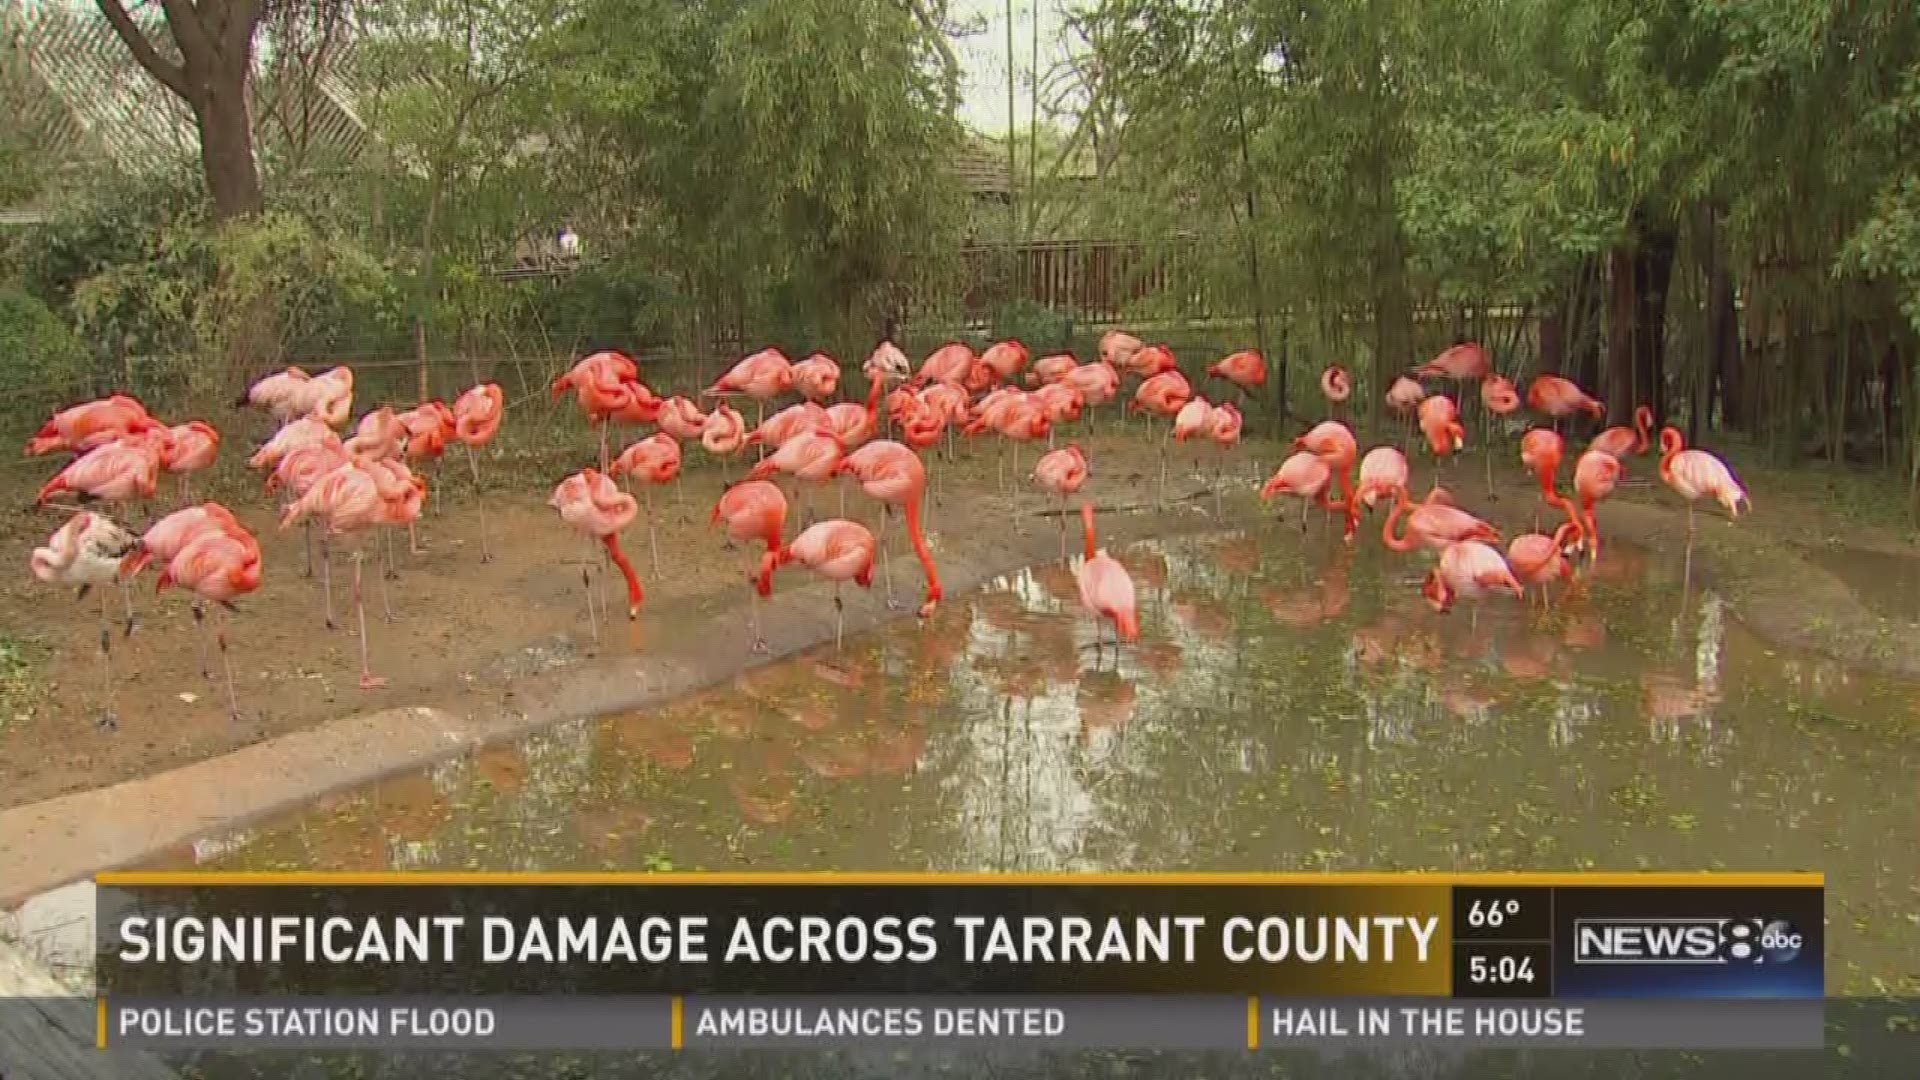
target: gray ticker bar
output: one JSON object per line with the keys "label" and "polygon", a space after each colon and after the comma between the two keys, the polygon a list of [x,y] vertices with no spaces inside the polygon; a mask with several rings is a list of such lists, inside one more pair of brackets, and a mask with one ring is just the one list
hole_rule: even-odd
{"label": "gray ticker bar", "polygon": [[[1315,1049],[1422,1045],[1466,1048],[1817,1049],[1824,1045],[1824,1002],[1817,1000],[1638,1001],[1482,1001],[1436,998],[1261,1000],[1251,1014],[1248,997],[1220,995],[1144,996],[1087,994],[1042,996],[752,995],[681,998],[680,1040],[685,1049],[831,1049],[880,1046],[1146,1050]],[[675,998],[659,995],[558,997],[189,999],[110,998],[105,1008],[108,1047],[179,1049],[665,1050],[675,1047]]]}

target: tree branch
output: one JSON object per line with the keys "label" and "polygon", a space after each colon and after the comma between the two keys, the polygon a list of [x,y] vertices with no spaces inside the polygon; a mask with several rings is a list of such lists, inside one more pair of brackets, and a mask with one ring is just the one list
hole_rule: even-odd
{"label": "tree branch", "polygon": [[191,103],[194,97],[182,66],[173,63],[162,57],[145,34],[132,20],[120,0],[97,0],[97,5],[117,35],[129,49],[138,64],[179,97]]}

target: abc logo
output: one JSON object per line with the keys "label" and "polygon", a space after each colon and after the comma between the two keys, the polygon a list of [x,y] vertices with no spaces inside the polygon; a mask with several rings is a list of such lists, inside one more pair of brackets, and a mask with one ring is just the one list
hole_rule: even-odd
{"label": "abc logo", "polygon": [[1756,963],[1788,963],[1798,956],[1804,943],[1803,936],[1788,921],[1756,919],[1728,920],[1722,930],[1722,948],[1728,960]]}

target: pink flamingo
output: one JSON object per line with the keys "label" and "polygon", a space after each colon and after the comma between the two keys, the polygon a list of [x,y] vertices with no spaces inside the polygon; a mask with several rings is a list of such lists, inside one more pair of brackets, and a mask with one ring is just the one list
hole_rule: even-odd
{"label": "pink flamingo", "polygon": [[903,507],[908,535],[927,581],[926,594],[917,615],[923,619],[932,615],[944,596],[937,570],[924,533],[922,511],[928,481],[924,462],[910,447],[888,440],[879,440],[867,444],[845,457],[838,470],[854,475],[867,495],[881,501],[883,509],[880,543],[889,608],[895,606],[890,570],[890,557],[885,541],[893,507]]}
{"label": "pink flamingo", "polygon": [[1344,537],[1350,541],[1354,539],[1356,533],[1358,509],[1354,498],[1353,472],[1358,452],[1357,443],[1348,427],[1335,419],[1322,422],[1294,441],[1294,448],[1311,452],[1325,460],[1339,481],[1341,496],[1340,505],[1345,509]]}
{"label": "pink flamingo", "polygon": [[1550,609],[1551,599],[1546,586],[1556,578],[1566,580],[1572,578],[1573,564],[1566,556],[1567,551],[1580,537],[1580,528],[1572,522],[1561,523],[1552,536],[1533,531],[1513,538],[1509,545],[1507,558],[1516,578],[1525,586],[1539,586],[1542,603]]}
{"label": "pink flamingo", "polygon": [[[383,523],[385,508],[374,474],[349,463],[324,475],[288,506],[279,524],[282,530],[313,515],[324,520],[327,534],[334,536],[356,533]],[[355,548],[353,557],[354,567],[353,595],[358,622],[362,669],[360,684],[362,690],[379,689],[387,684],[385,679],[376,677],[371,672],[364,607],[363,578],[364,544]]]}
{"label": "pink flamingo", "polygon": [[963,343],[949,342],[928,355],[909,385],[917,388],[931,382],[942,382],[956,384],[963,384],[976,360],[973,350]]}
{"label": "pink flamingo", "polygon": [[[340,441],[336,439],[330,443],[316,442],[297,447],[282,457],[265,484],[266,493],[270,495],[284,485],[295,500],[304,495],[321,477],[352,462]],[[336,628],[331,605],[331,557],[329,536],[323,531],[319,539],[322,565],[322,583],[324,603],[324,624],[330,630]],[[152,544],[150,529],[146,543]],[[308,556],[311,563],[311,551],[309,547]]]}
{"label": "pink flamingo", "polygon": [[1213,409],[1207,435],[1219,450],[1216,466],[1213,489],[1216,517],[1221,513],[1221,491],[1223,486],[1227,457],[1241,441],[1243,430],[1243,418],[1238,408],[1231,403],[1222,403]]}
{"label": "pink flamingo", "polygon": [[[619,545],[619,534],[637,514],[638,504],[632,496],[622,491],[611,478],[589,467],[567,477],[555,487],[548,504],[558,511],[563,521],[589,540],[603,545],[609,557],[622,573],[627,585],[629,620],[637,619],[644,597],[640,582]],[[599,639],[598,621],[594,609],[595,590],[589,574],[594,561],[590,557],[582,569],[582,580],[596,643]]]}
{"label": "pink flamingo", "polygon": [[1402,420],[1407,429],[1403,434],[1410,437],[1410,428],[1420,405],[1427,393],[1420,383],[1405,375],[1396,378],[1387,391],[1384,399],[1389,411]]}
{"label": "pink flamingo", "polygon": [[1663,481],[1686,501],[1688,509],[1686,563],[1689,574],[1695,524],[1694,519],[1695,503],[1703,496],[1721,504],[1731,519],[1738,519],[1742,503],[1751,511],[1751,500],[1725,463],[1709,452],[1685,447],[1683,435],[1676,428],[1666,427],[1660,433],[1661,460],[1659,473]]}
{"label": "pink flamingo", "polygon": [[85,402],[55,413],[25,446],[26,455],[39,455],[59,451],[69,451],[82,454],[127,436],[165,430],[165,425],[151,417],[142,403],[131,396],[116,394],[109,397]]}
{"label": "pink flamingo", "polygon": [[[83,599],[93,587],[115,584],[127,591],[121,571],[122,561],[139,547],[138,538],[103,515],[80,510],[50,536],[45,545],[34,550],[30,557],[30,570],[38,580],[63,586],[78,586],[77,599]],[[103,673],[103,689],[98,726],[111,730],[118,726],[111,659],[111,622],[107,592],[101,589],[99,646]]]}
{"label": "pink flamingo", "polygon": [[1651,448],[1651,428],[1655,419],[1651,407],[1640,405],[1634,410],[1634,427],[1616,426],[1605,429],[1590,442],[1589,449],[1603,450],[1618,458],[1643,455]]}
{"label": "pink flamingo", "polygon": [[1143,348],[1144,344],[1139,338],[1123,332],[1109,330],[1102,335],[1097,346],[1100,361],[1118,369],[1127,367],[1135,354]]}
{"label": "pink flamingo", "polygon": [[156,594],[173,585],[178,585],[194,593],[199,600],[209,600],[218,605],[216,638],[222,660],[229,699],[230,715],[236,722],[241,719],[229,654],[226,627],[227,613],[236,610],[233,601],[258,589],[262,573],[261,549],[253,535],[236,524],[226,528],[202,530],[171,559],[157,580]]}
{"label": "pink flamingo", "polygon": [[1527,393],[1527,404],[1535,411],[1551,418],[1557,431],[1560,421],[1578,412],[1588,412],[1596,421],[1605,417],[1605,405],[1588,394],[1572,381],[1556,375],[1541,375],[1534,380]]}
{"label": "pink flamingo", "polygon": [[1284,460],[1279,468],[1262,487],[1258,495],[1262,502],[1269,501],[1277,495],[1292,495],[1302,499],[1301,531],[1306,531],[1308,515],[1304,504],[1310,502],[1331,513],[1348,514],[1348,509],[1344,502],[1332,502],[1327,495],[1333,480],[1333,470],[1326,459],[1308,450],[1299,450]]}
{"label": "pink flamingo", "polygon": [[810,401],[828,401],[838,392],[841,371],[839,363],[826,353],[814,353],[793,364],[791,369],[792,387]]}
{"label": "pink flamingo", "polygon": [[[1501,375],[1493,374],[1480,383],[1480,393],[1482,404],[1490,416],[1500,417],[1502,421],[1520,408],[1520,398],[1512,383]],[[1487,493],[1490,500],[1498,501],[1493,480],[1493,455],[1491,446],[1485,456]],[[1495,425],[1490,425],[1489,435],[1500,429]]]}
{"label": "pink flamingo", "polygon": [[1343,412],[1352,390],[1351,379],[1347,371],[1342,366],[1335,364],[1327,367],[1322,373],[1320,379],[1320,388],[1329,403],[1330,411],[1337,417]]}
{"label": "pink flamingo", "polygon": [[1079,365],[1078,361],[1070,354],[1051,354],[1035,361],[1027,375],[1028,386],[1035,387],[1057,382]]}
{"label": "pink flamingo", "polygon": [[1031,475],[1031,480],[1045,491],[1058,497],[1061,505],[1058,520],[1062,559],[1066,557],[1066,505],[1069,498],[1079,492],[1089,477],[1089,462],[1077,445],[1070,444],[1041,456]]}
{"label": "pink flamingo", "polygon": [[747,435],[743,418],[739,412],[728,406],[723,405],[715,408],[709,413],[701,428],[700,441],[703,448],[709,453],[724,459],[737,455],[746,444]]}
{"label": "pink flamingo", "polygon": [[1442,550],[1438,564],[1430,571],[1422,585],[1422,593],[1436,612],[1447,613],[1457,597],[1475,601],[1471,619],[1477,629],[1478,602],[1487,596],[1509,591],[1516,599],[1524,596],[1524,590],[1501,554],[1488,544],[1474,540],[1465,540],[1449,544]]}
{"label": "pink flamingo", "polygon": [[497,433],[504,415],[504,395],[500,386],[490,382],[470,387],[456,399],[452,408],[455,424],[454,436],[465,446],[478,501],[481,551],[481,563],[491,561],[487,538],[486,505],[478,461],[478,451],[493,439]]}
{"label": "pink flamingo", "polygon": [[[1174,418],[1192,396],[1191,386],[1179,371],[1169,368],[1148,376],[1139,386],[1129,407],[1130,411],[1143,411],[1170,419]],[[1164,507],[1166,500],[1167,470],[1167,455],[1163,446],[1160,475],[1160,502]],[[1164,355],[1171,359],[1171,354],[1159,346],[1152,346],[1135,355],[1135,364],[1140,365],[1142,356]],[[1171,425],[1166,438],[1171,438]]]}
{"label": "pink flamingo", "polygon": [[162,434],[144,433],[119,438],[84,453],[73,460],[39,490],[34,505],[45,505],[49,499],[63,491],[115,503],[151,500],[155,495],[161,463]]}
{"label": "pink flamingo", "polygon": [[1436,378],[1446,378],[1460,382],[1477,381],[1485,378],[1490,370],[1489,358],[1481,345],[1476,342],[1464,342],[1450,347],[1442,352],[1431,361],[1414,369],[1411,374],[1415,379]]}
{"label": "pink flamingo", "polygon": [[1604,451],[1588,450],[1577,460],[1574,475],[1574,488],[1580,502],[1585,539],[1590,543],[1589,558],[1596,563],[1600,555],[1601,538],[1595,512],[1598,503],[1611,495],[1625,471],[1619,460]]}
{"label": "pink flamingo", "polygon": [[753,583],[749,615],[750,649],[755,652],[768,652],[768,644],[760,630],[759,601],[771,593],[772,558],[783,546],[784,526],[788,510],[787,500],[778,487],[770,482],[749,480],[729,487],[715,505],[709,524],[724,522],[728,545],[759,540],[765,548],[757,572],[748,576]]}
{"label": "pink flamingo", "polygon": [[1391,498],[1396,490],[1405,488],[1409,481],[1409,465],[1403,453],[1395,447],[1381,446],[1369,450],[1359,463],[1355,492],[1355,499],[1370,510],[1376,507],[1378,499],[1383,495]]}
{"label": "pink flamingo", "polygon": [[1099,620],[1108,620],[1114,625],[1116,661],[1120,643],[1138,641],[1139,621],[1135,589],[1130,575],[1120,563],[1097,545],[1094,508],[1090,502],[1083,502],[1081,510],[1084,531],[1085,558],[1074,574],[1081,602],[1096,618],[1096,659],[1102,643]]}
{"label": "pink flamingo", "polygon": [[[131,580],[151,561],[158,561],[164,568],[193,540],[206,531],[224,531],[243,538],[251,536],[228,509],[219,503],[212,501],[173,512],[152,525],[140,538],[136,549],[122,559],[121,578]],[[203,678],[211,679],[206,650],[204,603],[197,596],[189,607],[195,622],[201,674]]]}
{"label": "pink flamingo", "polygon": [[1464,428],[1459,421],[1457,409],[1452,399],[1445,395],[1433,395],[1423,399],[1418,408],[1418,421],[1432,454],[1444,463],[1464,449]]}
{"label": "pink flamingo", "polygon": [[830,519],[816,523],[801,533],[792,541],[765,557],[763,577],[787,565],[797,562],[833,583],[836,618],[835,649],[840,650],[843,641],[844,619],[843,587],[849,580],[863,588],[870,588],[877,543],[872,533],[860,524],[843,519]]}
{"label": "pink flamingo", "polygon": [[190,475],[211,467],[217,458],[220,439],[218,431],[206,422],[194,420],[170,428],[161,448],[161,466],[164,472],[179,476],[182,504],[190,502],[192,497]]}
{"label": "pink flamingo", "polygon": [[[1395,490],[1396,501],[1383,527],[1382,538],[1384,545],[1391,550],[1403,553],[1414,551],[1423,546],[1441,550],[1449,544],[1469,540],[1498,544],[1501,540],[1500,533],[1494,526],[1451,504],[1443,489],[1435,488],[1424,503],[1413,504],[1404,486]],[[1395,526],[1404,518],[1406,526],[1399,536],[1395,536]]]}
{"label": "pink flamingo", "polygon": [[747,480],[762,480],[779,473],[792,476],[799,483],[811,486],[803,488],[805,514],[810,520],[813,515],[811,485],[820,485],[831,481],[846,450],[836,433],[829,427],[818,427],[800,433],[789,439],[772,455],[761,460],[748,472]]}
{"label": "pink flamingo", "polygon": [[612,463],[611,476],[637,477],[644,487],[652,570],[657,579],[661,576],[655,519],[651,502],[651,491],[654,486],[676,482],[680,474],[682,462],[681,448],[673,436],[663,431],[629,445]]}

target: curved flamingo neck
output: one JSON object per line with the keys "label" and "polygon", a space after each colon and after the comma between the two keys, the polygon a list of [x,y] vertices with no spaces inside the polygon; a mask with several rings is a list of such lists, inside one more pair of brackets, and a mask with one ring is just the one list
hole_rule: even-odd
{"label": "curved flamingo neck", "polygon": [[644,596],[640,581],[620,547],[617,533],[611,533],[602,539],[611,559],[624,575],[628,590],[630,618],[637,616],[638,611],[642,604]]}
{"label": "curved flamingo neck", "polygon": [[1644,406],[1635,409],[1635,439],[1632,452],[1635,456],[1645,454],[1649,448],[1651,441],[1651,427],[1652,417],[1651,410]]}
{"label": "curved flamingo neck", "polygon": [[1571,527],[1575,542],[1585,539],[1586,526],[1581,517],[1580,511],[1576,507],[1573,501],[1559,494],[1557,490],[1550,487],[1544,492],[1544,500],[1551,506],[1564,512],[1568,519],[1567,525],[1562,527]]}
{"label": "curved flamingo neck", "polygon": [[877,422],[879,404],[885,384],[882,378],[874,378],[872,383],[866,405],[866,419],[870,426]]}
{"label": "curved flamingo neck", "polygon": [[1670,428],[1674,433],[1670,447],[1664,447],[1659,469],[1662,480],[1668,484],[1672,484],[1672,466],[1674,461],[1685,448],[1684,441],[1677,431]]}
{"label": "curved flamingo neck", "polygon": [[1396,501],[1387,518],[1382,531],[1382,541],[1389,549],[1403,553],[1414,551],[1419,546],[1419,542],[1412,534],[1410,529],[1403,530],[1400,537],[1395,537],[1395,525],[1414,507],[1403,485],[1396,489]]}
{"label": "curved flamingo neck", "polygon": [[1084,530],[1085,557],[1090,560],[1095,557],[1097,550],[1094,510],[1090,503],[1083,503],[1081,507]]}
{"label": "curved flamingo neck", "polygon": [[907,502],[905,514],[909,539],[920,562],[927,580],[927,590],[920,614],[922,618],[930,615],[944,595],[932,555],[924,535],[921,514],[922,497],[917,492],[915,496]]}

